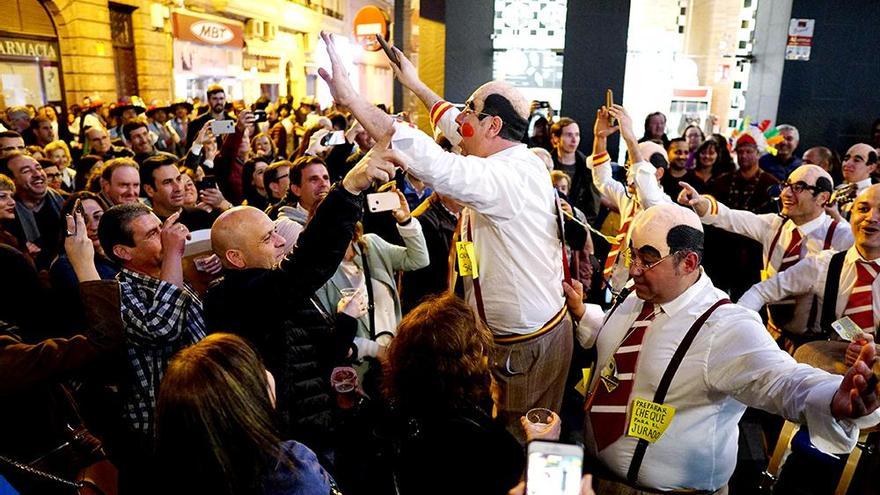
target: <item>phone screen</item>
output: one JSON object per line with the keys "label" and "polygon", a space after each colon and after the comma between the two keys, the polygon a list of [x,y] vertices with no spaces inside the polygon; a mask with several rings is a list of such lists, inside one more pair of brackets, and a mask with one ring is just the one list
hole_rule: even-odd
{"label": "phone screen", "polygon": [[582,456],[575,454],[564,454],[530,450],[528,456],[526,491],[527,495],[578,495],[580,491],[582,464]]}

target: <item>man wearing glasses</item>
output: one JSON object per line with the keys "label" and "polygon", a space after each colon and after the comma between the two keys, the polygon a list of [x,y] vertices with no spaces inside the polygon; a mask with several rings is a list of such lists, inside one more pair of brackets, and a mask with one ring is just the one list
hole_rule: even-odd
{"label": "man wearing glasses", "polygon": [[585,304],[570,299],[573,315],[581,318],[578,330],[586,344],[597,349],[597,368],[587,389],[585,447],[598,478],[597,493],[655,493],[665,491],[727,494],[727,484],[736,466],[738,424],[747,406],[757,407],[799,423],[808,423],[814,445],[826,453],[850,452],[856,444],[860,429],[880,422],[876,384],[868,385],[876,352],[873,346],[859,346],[854,363],[843,378],[799,363],[777,347],[765,331],[757,313],[729,302],[702,269],[703,227],[695,212],[670,204],[662,204],[647,209],[633,220],[630,274],[634,282],[633,291],[604,318],[585,313]]}
{"label": "man wearing glasses", "polygon": [[460,112],[420,81],[415,66],[396,49],[395,73],[401,83],[416,94],[430,110],[432,124],[441,130],[452,145],[461,148],[462,155],[446,152],[428,135],[403,123],[398,123],[365,100],[353,88],[335,50],[331,35],[322,34],[332,62],[333,75],[322,69],[320,73],[330,87],[336,103],[347,107],[375,140],[393,133],[392,148],[378,153],[437,191],[464,205],[456,250],[459,271],[464,283],[466,298],[494,334],[496,345],[492,355],[493,375],[500,388],[499,411],[510,432],[525,441],[519,419],[532,407],[544,407],[559,411],[573,347],[572,323],[566,311],[562,288],[563,272],[563,250],[559,235],[556,197],[546,165],[520,141],[528,126],[529,101],[510,84],[494,80],[476,89]]}
{"label": "man wearing glasses", "polygon": [[[691,206],[701,218],[702,222],[755,240],[763,244],[763,260],[762,281],[767,279],[793,265],[808,254],[828,249],[847,250],[853,243],[852,232],[848,225],[833,220],[824,210],[834,186],[828,173],[816,165],[802,165],[793,171],[782,187],[780,198],[782,209],[780,214],[756,214],[748,211],[731,209],[708,195],[700,195],[689,185],[683,184],[684,188],[678,199],[681,204]],[[801,343],[823,337],[817,315],[817,305],[812,296],[804,295],[769,305],[770,320],[767,328],[776,339],[782,334],[786,339],[785,343],[791,352]]]}

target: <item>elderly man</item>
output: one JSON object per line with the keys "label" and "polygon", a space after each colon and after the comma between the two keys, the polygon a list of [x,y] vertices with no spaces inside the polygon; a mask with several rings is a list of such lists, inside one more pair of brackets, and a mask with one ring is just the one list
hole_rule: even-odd
{"label": "elderly man", "polygon": [[[797,363],[772,342],[756,313],[731,303],[702,270],[703,231],[699,218],[691,210],[664,203],[645,210],[634,222],[631,246],[633,291],[608,313],[603,323],[601,312],[592,311],[579,322],[578,339],[587,347],[596,347],[599,370],[593,376],[586,408],[585,441],[588,453],[595,457],[608,478],[623,480],[637,491],[612,491],[622,483],[604,480],[598,486],[598,493],[640,493],[644,490],[689,490],[726,493],[726,485],[736,465],[738,422],[747,406],[757,407],[810,426],[815,445],[826,452],[849,452],[856,444],[860,428],[880,423],[876,386],[867,386],[875,356],[874,346],[864,346],[857,362],[843,378]],[[577,287],[565,287],[575,316],[585,315],[585,306],[579,302]]]}
{"label": "elderly man", "polygon": [[[224,278],[209,289],[206,298],[206,311],[209,330],[235,333],[249,339],[261,353],[267,367],[277,379],[277,406],[284,436],[306,443],[326,460],[332,459],[333,442],[332,393],[328,382],[333,365],[345,357],[350,349],[357,325],[354,319],[338,316],[334,324],[333,316],[327,314],[313,296],[332,276],[341,262],[361,216],[363,199],[360,193],[370,187],[373,180],[387,182],[394,174],[393,167],[380,157],[368,155],[329,191],[298,240],[298,245],[290,255],[284,256],[285,240],[275,230],[274,225],[267,215],[252,207],[235,207],[220,215],[211,229],[212,249],[221,259],[224,269]],[[387,150],[387,138],[381,148]]]}
{"label": "elderly man", "polygon": [[780,124],[776,128],[784,139],[775,146],[777,152],[775,155],[770,153],[765,153],[759,160],[759,167],[774,176],[780,181],[784,181],[792,171],[802,164],[802,160],[794,154],[799,144],[799,133],[797,128],[791,125],[785,124]]}
{"label": "elderly man", "polygon": [[89,149],[88,153],[99,156],[106,161],[114,158],[123,157],[134,157],[134,152],[128,148],[112,145],[109,135],[106,129],[100,126],[88,128],[85,132],[85,136],[88,142]]}
{"label": "elderly man", "polygon": [[12,178],[16,187],[15,199],[16,221],[13,229],[25,239],[32,254],[36,254],[37,268],[47,268],[57,253],[58,240],[63,226],[60,212],[63,201],[61,194],[49,187],[47,177],[40,163],[31,156],[16,151],[0,159],[0,173]]}
{"label": "elderly man", "polygon": [[[731,209],[708,195],[699,195],[693,187],[685,183],[678,200],[681,204],[692,206],[704,223],[754,239],[763,245],[763,264],[762,279],[766,279],[794,265],[807,254],[827,249],[846,250],[853,244],[852,233],[848,226],[832,219],[824,210],[833,188],[831,176],[817,165],[802,165],[793,171],[783,186],[780,198],[782,208],[781,215],[769,213],[759,215],[748,211]],[[769,308],[770,318],[768,328],[775,338],[784,333],[792,348],[807,340],[813,340],[821,335],[812,297],[801,297],[784,301]]]}
{"label": "elderly man", "polygon": [[524,440],[519,418],[533,407],[560,408],[572,350],[571,323],[558,282],[563,279],[562,246],[557,229],[557,201],[544,163],[520,141],[528,127],[529,101],[511,85],[494,80],[476,89],[460,113],[419,80],[416,68],[397,50],[400,66],[394,66],[397,77],[431,110],[431,122],[440,128],[453,145],[458,145],[466,156],[445,152],[430,136],[396,121],[356,93],[336,52],[332,36],[322,32],[332,63],[333,75],[322,69],[320,73],[329,86],[337,104],[345,106],[375,139],[393,132],[393,150],[381,155],[408,169],[410,173],[428,186],[466,206],[457,245],[459,273],[464,278],[466,298],[494,334],[493,373],[500,388],[499,409],[510,431]]}

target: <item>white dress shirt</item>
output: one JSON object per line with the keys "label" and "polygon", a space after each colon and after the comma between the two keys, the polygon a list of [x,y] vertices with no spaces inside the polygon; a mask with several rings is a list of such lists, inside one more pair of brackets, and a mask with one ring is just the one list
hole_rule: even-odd
{"label": "white dress shirt", "polygon": [[[828,269],[831,258],[836,252],[829,250],[809,255],[792,267],[763,282],[756,284],[743,295],[738,304],[751,309],[758,309],[765,304],[797,295],[817,296],[819,305],[817,314],[821,315]],[[846,307],[848,300],[857,279],[856,261],[860,260],[880,263],[880,259],[872,260],[864,260],[854,246],[847,250],[841,272],[835,309],[835,316],[839,319]],[[872,285],[872,299],[874,326],[876,329],[880,323],[880,277],[876,277]]]}
{"label": "white dress shirt", "polygon": [[[642,161],[630,166],[627,172],[627,182],[634,185],[635,195],[629,192],[628,187],[613,178],[612,174],[610,157],[606,152],[587,157],[587,166],[591,169],[594,184],[602,196],[610,201],[619,211],[622,223],[635,202],[635,211],[633,218],[642,210],[661,203],[674,203],[670,197],[663,191],[656,179],[656,168],[648,162]],[[616,260],[613,273],[610,282],[611,287],[617,290],[622,289],[629,278],[629,268],[625,265],[622,253],[629,246],[630,238],[629,229],[622,240],[621,253]]]}
{"label": "white dress shirt", "polygon": [[[557,223],[556,196],[546,167],[540,159],[524,145],[518,144],[487,157],[463,156],[446,152],[426,134],[406,124],[396,123],[392,146],[412,160],[408,171],[439,193],[449,196],[467,207],[463,212],[462,239],[470,226],[476,256],[484,308],[488,325],[496,335],[533,333],[556,315],[564,305],[562,255]],[[460,141],[454,118],[459,112],[454,108],[445,112],[437,124],[454,145]],[[472,307],[477,307],[471,279],[467,276],[464,280],[466,298]]]}
{"label": "white dress shirt", "polygon": [[[799,226],[777,214],[757,214],[744,210],[732,209],[708,196],[712,204],[709,210],[701,219],[703,223],[745,236],[761,243],[763,250],[763,263],[766,269],[766,279],[776,274],[783,261],[784,254],[792,238],[794,229],[798,229],[801,235],[800,254],[801,258],[812,253],[823,251],[828,231],[833,219],[823,211],[818,217]],[[803,295],[795,298],[795,309],[791,320],[782,324],[784,330],[793,334],[803,334],[808,331],[816,333],[820,331],[818,317],[811,328],[807,328],[813,300],[813,296]],[[854,241],[850,226],[845,222],[838,222],[832,237],[830,249],[837,250],[845,250],[852,246]],[[771,245],[781,225],[782,230],[771,254]]]}
{"label": "white dress shirt", "polygon": [[[677,409],[665,434],[647,448],[638,483],[649,488],[662,490],[691,489],[715,491],[727,483],[735,468],[738,442],[738,423],[747,406],[756,407],[809,426],[813,444],[825,452],[850,452],[856,443],[860,429],[880,422],[880,411],[859,420],[835,420],[830,414],[830,403],[843,378],[797,362],[774,343],[756,313],[734,304],[725,304],[716,309],[694,340],[671,383],[665,403]],[[635,396],[652,401],[658,384],[679,344],[695,320],[713,304],[725,296],[702,271],[699,280],[673,301],[659,305],[662,310],[647,329],[639,354],[629,404]],[[611,357],[643,306],[643,302],[633,292],[598,331],[595,318],[583,318],[579,330],[597,347],[599,368]],[[597,454],[589,419],[585,426],[587,448],[618,476],[626,477],[638,439],[625,435]]]}

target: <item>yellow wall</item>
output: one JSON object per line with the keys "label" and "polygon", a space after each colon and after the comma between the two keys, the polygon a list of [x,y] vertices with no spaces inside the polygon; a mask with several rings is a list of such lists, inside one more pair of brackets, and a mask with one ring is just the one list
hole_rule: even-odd
{"label": "yellow wall", "polygon": [[[419,75],[422,81],[435,92],[440,95],[444,95],[445,53],[445,24],[419,17],[418,24],[418,36],[419,40],[418,65]],[[419,127],[427,132],[431,132],[427,109],[420,105],[420,109],[416,114],[416,122]]]}

